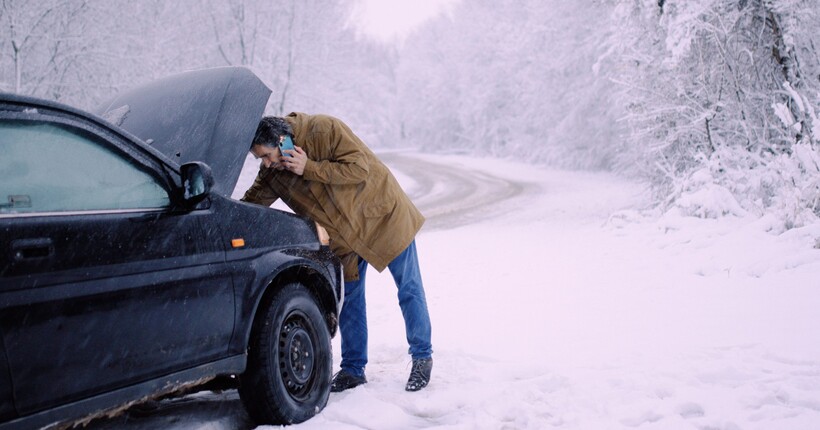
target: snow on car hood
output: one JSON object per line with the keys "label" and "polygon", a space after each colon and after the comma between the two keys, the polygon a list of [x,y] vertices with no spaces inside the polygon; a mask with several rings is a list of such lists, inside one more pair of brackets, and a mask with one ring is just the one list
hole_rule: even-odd
{"label": "snow on car hood", "polygon": [[192,161],[203,161],[211,167],[215,182],[213,191],[229,197],[236,183],[259,121],[262,116],[271,91],[253,72],[243,67],[221,67],[187,72],[167,77],[127,90],[96,109],[94,113],[121,127],[180,164]]}

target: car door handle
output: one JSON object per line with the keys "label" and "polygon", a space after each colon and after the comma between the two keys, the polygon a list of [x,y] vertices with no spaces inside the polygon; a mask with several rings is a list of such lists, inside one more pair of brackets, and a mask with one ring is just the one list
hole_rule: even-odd
{"label": "car door handle", "polygon": [[16,261],[31,260],[52,257],[54,254],[54,248],[53,241],[49,238],[36,238],[32,239],[21,239],[13,241],[11,245],[12,253]]}

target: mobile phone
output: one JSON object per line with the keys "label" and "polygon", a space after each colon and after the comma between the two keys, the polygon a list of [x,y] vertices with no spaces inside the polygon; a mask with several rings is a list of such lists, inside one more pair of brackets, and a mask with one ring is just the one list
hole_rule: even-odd
{"label": "mobile phone", "polygon": [[279,145],[280,153],[284,156],[292,157],[289,153],[285,153],[285,150],[292,150],[294,149],[294,145],[292,140],[290,136],[286,135],[284,139],[280,140]]}

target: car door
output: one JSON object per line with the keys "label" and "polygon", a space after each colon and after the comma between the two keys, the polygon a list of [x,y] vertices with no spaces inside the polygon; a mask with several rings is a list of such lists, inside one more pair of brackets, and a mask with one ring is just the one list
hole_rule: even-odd
{"label": "car door", "polygon": [[129,141],[86,118],[43,109],[3,109],[0,104],[0,259],[0,331],[7,355],[17,412],[22,415],[225,357],[233,329],[234,297],[230,277],[224,270],[224,248],[204,226],[214,224],[209,209],[183,210],[173,209],[173,187],[161,163]]}

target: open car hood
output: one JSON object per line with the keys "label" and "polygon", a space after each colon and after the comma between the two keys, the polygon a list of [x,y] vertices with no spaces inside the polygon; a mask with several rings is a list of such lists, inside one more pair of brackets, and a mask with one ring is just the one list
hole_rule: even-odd
{"label": "open car hood", "polygon": [[229,198],[235,186],[258,124],[262,116],[271,92],[253,72],[243,67],[221,67],[177,74],[130,89],[120,94],[93,112],[119,126],[180,164],[192,161],[203,161],[211,167],[215,182],[213,191]]}

